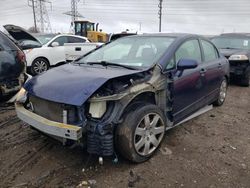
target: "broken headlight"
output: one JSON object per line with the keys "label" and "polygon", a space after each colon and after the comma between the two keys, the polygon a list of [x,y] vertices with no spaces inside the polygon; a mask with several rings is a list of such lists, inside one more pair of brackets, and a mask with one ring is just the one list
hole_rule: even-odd
{"label": "broken headlight", "polygon": [[27,99],[27,91],[23,88],[22,87],[18,93],[17,92],[16,98],[16,102],[21,103],[25,103]]}
{"label": "broken headlight", "polygon": [[105,101],[98,101],[94,102],[90,102],[89,111],[89,112],[93,118],[100,118],[105,114],[107,107],[107,102]]}

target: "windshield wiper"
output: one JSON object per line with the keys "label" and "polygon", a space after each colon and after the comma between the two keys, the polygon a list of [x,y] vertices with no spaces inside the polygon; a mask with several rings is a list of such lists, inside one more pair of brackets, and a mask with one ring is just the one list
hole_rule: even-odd
{"label": "windshield wiper", "polygon": [[137,68],[125,65],[119,64],[114,63],[106,61],[99,61],[95,62],[88,62],[86,63],[90,65],[99,64],[106,67],[109,66],[114,66],[121,67],[132,70],[139,70]]}

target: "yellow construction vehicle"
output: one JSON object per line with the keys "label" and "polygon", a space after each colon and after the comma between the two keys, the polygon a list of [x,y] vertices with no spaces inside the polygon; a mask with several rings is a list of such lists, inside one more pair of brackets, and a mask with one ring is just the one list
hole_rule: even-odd
{"label": "yellow construction vehicle", "polygon": [[94,42],[104,42],[104,43],[108,41],[108,34],[104,32],[100,31],[98,31],[98,27],[99,23],[95,23],[85,20],[76,20],[78,21],[74,21],[74,26],[75,34],[78,35],[86,37],[91,41]]}

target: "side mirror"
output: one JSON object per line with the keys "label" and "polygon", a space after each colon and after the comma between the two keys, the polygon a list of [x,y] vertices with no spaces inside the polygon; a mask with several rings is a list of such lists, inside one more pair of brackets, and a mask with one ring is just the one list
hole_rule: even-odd
{"label": "side mirror", "polygon": [[59,45],[59,43],[57,42],[52,42],[51,46],[54,47],[60,46]]}
{"label": "side mirror", "polygon": [[180,59],[177,64],[177,70],[178,70],[182,71],[188,69],[193,69],[197,67],[198,66],[198,62],[196,60],[188,59]]}

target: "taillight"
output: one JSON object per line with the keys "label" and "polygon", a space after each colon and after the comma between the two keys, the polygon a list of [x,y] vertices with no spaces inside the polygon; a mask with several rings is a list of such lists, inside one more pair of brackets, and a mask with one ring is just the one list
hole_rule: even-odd
{"label": "taillight", "polygon": [[17,57],[19,62],[21,62],[25,63],[26,61],[26,57],[24,53],[24,51],[23,53],[20,49],[17,53]]}

